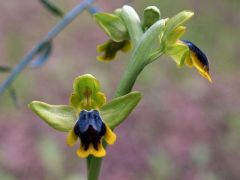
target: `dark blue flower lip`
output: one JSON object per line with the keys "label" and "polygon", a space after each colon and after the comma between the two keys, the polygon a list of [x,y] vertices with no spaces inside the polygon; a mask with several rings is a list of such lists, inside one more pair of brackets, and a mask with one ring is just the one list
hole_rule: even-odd
{"label": "dark blue flower lip", "polygon": [[97,151],[98,149],[98,144],[99,144],[102,137],[103,136],[105,135],[106,131],[106,127],[100,116],[98,111],[97,110],[93,110],[87,111],[88,110],[83,110],[79,113],[79,117],[74,127],[74,133],[80,138],[85,150],[87,150],[88,149],[90,144],[93,144],[93,146]]}
{"label": "dark blue flower lip", "polygon": [[180,40],[187,45],[189,47],[190,51],[192,51],[196,56],[199,61],[199,63],[200,61],[202,65],[205,66],[206,70],[209,71],[209,66],[208,59],[204,52],[201,51],[195,44],[190,41],[186,40]]}

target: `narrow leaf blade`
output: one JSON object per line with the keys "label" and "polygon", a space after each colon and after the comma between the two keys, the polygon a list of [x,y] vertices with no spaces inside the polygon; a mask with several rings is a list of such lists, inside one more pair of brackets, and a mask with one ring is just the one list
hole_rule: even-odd
{"label": "narrow leaf blade", "polygon": [[2,65],[0,65],[0,73],[4,73],[9,72],[11,71],[11,67]]}
{"label": "narrow leaf blade", "polygon": [[37,68],[43,65],[49,58],[51,54],[52,50],[52,46],[51,42],[48,42],[44,44],[39,50],[38,55],[41,56],[37,58],[32,60],[32,61],[29,66],[32,68]]}
{"label": "narrow leaf blade", "polygon": [[16,108],[17,106],[18,108],[18,97],[16,91],[13,87],[10,86],[8,90],[9,92],[9,94]]}
{"label": "narrow leaf blade", "polygon": [[48,10],[54,15],[62,18],[64,15],[63,11],[53,3],[48,0],[40,0],[40,1],[47,10]]}

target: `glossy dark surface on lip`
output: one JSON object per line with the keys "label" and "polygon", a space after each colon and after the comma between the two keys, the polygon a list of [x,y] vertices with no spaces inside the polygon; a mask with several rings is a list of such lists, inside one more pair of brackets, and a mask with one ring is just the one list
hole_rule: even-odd
{"label": "glossy dark surface on lip", "polygon": [[84,110],[80,112],[78,121],[77,122],[74,127],[74,133],[78,136],[80,137],[82,144],[83,145],[85,150],[87,150],[90,144],[94,144],[93,145],[96,150],[98,150],[98,146],[97,146],[100,141],[102,137],[106,132],[106,128],[97,110],[93,110],[89,111]]}
{"label": "glossy dark surface on lip", "polygon": [[205,66],[207,71],[209,71],[209,65],[207,57],[197,46],[190,41],[186,40],[180,40],[183,42],[187,45],[192,52],[194,52],[194,53],[198,59],[202,64],[204,66]]}

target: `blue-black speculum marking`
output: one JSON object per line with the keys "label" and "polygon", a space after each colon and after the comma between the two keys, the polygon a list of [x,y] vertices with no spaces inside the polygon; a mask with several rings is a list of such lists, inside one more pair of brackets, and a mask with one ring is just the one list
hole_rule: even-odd
{"label": "blue-black speculum marking", "polygon": [[104,136],[106,132],[106,127],[101,118],[98,111],[96,110],[89,110],[91,111],[82,110],[79,114],[79,118],[76,123],[74,127],[74,132],[81,140],[81,144],[84,148],[84,150],[87,150],[88,149],[90,144],[92,144],[94,148],[94,149],[98,150],[98,144],[102,142],[101,141],[102,136]]}
{"label": "blue-black speculum marking", "polygon": [[205,66],[207,71],[209,71],[209,65],[207,57],[197,46],[190,41],[186,40],[180,40],[182,41],[187,45],[192,52],[194,52],[199,61],[201,62],[203,66]]}

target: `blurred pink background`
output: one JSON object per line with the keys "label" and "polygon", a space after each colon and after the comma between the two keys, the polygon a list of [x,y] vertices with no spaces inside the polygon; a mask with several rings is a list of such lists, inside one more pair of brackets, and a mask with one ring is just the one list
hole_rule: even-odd
{"label": "blurred pink background", "polygon": [[[110,12],[126,4],[133,6],[141,17],[144,8],[151,5],[155,5],[160,8],[163,17],[170,17],[185,9],[193,10],[196,14],[187,24],[188,28],[184,38],[192,41],[200,47],[208,56],[210,63],[210,71],[214,84],[209,83],[198,74],[195,69],[190,69],[186,67],[179,69],[169,57],[163,57],[146,68],[138,79],[134,89],[142,92],[144,96],[140,104],[124,123],[116,130],[117,138],[116,144],[108,148],[107,155],[103,162],[101,180],[133,180],[137,179],[176,180],[238,180],[240,176],[240,105],[239,94],[240,90],[239,49],[240,15],[239,17],[240,4],[238,0],[223,0],[201,1],[181,0],[177,1],[169,0],[155,1],[157,0],[107,1],[99,0],[94,4],[104,11]],[[68,148],[65,144],[66,134],[58,132],[52,129],[37,117],[27,108],[27,104],[33,100],[39,100],[54,104],[68,104],[68,98],[71,93],[73,80],[76,76],[86,73],[91,73],[101,81],[103,92],[107,93],[108,100],[112,98],[130,54],[119,53],[116,60],[110,63],[102,63],[97,61],[96,45],[104,42],[107,38],[88,13],[84,12],[62,32],[54,40],[53,52],[48,62],[40,68],[36,69],[26,68],[12,85],[17,91],[19,107],[16,108],[6,92],[0,98],[0,179],[9,180],[43,180],[61,179],[65,180],[86,179],[86,173],[85,160],[76,157],[74,148]],[[0,65],[6,65],[15,66],[20,60],[59,20],[48,12],[38,1],[24,1],[13,0],[1,2],[0,11]],[[75,1],[54,0],[67,12],[80,1]],[[0,74],[0,83],[6,78],[8,74]]]}

